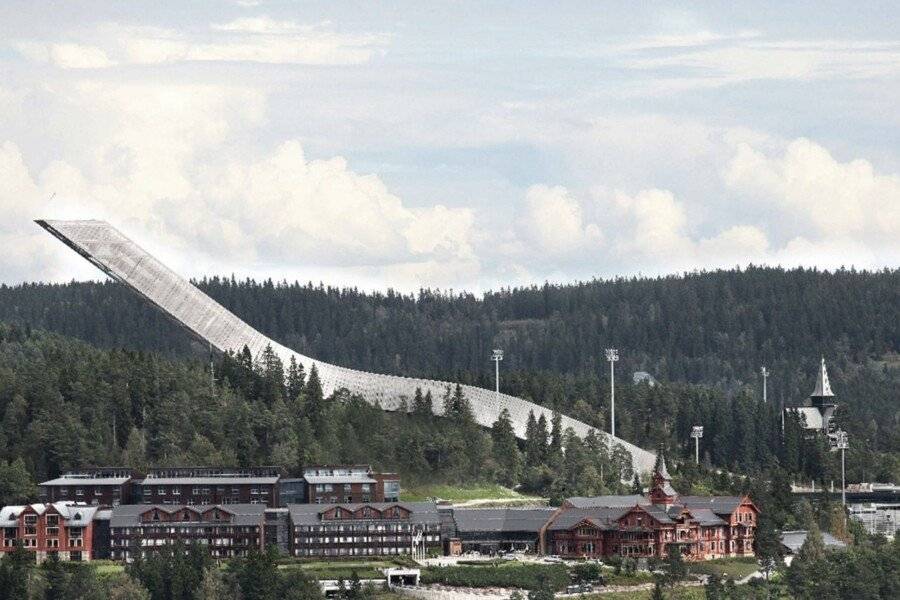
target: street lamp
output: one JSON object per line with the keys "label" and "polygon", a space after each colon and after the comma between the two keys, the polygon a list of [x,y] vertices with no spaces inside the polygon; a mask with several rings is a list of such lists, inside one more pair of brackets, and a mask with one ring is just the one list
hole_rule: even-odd
{"label": "street lamp", "polygon": [[491,358],[491,360],[495,362],[495,399],[499,407],[499,362],[503,360],[503,349],[494,349]]}
{"label": "street lamp", "polygon": [[769,374],[765,366],[761,367],[761,372],[763,380],[763,403],[767,403],[767,378]]}
{"label": "street lamp", "polygon": [[699,466],[699,439],[703,437],[704,427],[702,426],[693,426],[690,436],[695,439],[695,461]]}
{"label": "street lamp", "polygon": [[615,437],[615,405],[614,382],[614,365],[619,359],[618,350],[614,348],[609,348],[605,350],[606,359],[610,364],[610,386],[611,408],[611,415],[610,419],[611,431],[611,435]]}
{"label": "street lamp", "polygon": [[842,486],[842,503],[846,508],[846,493],[845,470],[845,452],[849,445],[847,432],[839,429],[835,434],[835,447],[841,451]]}

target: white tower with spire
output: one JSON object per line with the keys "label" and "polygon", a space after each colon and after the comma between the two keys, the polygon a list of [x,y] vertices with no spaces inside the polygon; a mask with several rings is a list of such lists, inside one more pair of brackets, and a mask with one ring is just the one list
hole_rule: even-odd
{"label": "white tower with spire", "polygon": [[833,402],[834,394],[831,388],[824,357],[822,357],[820,363],[814,388],[809,397],[811,406],[784,409],[794,411],[804,418],[806,430],[819,430],[828,435],[833,433],[832,419],[838,404]]}

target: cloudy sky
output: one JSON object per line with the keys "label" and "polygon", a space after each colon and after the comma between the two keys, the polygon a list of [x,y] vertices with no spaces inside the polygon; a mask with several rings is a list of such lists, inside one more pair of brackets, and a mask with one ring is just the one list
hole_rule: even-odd
{"label": "cloudy sky", "polygon": [[158,254],[184,275],[227,274],[408,290],[423,286],[476,290],[519,284],[757,264],[876,267],[900,265],[900,40],[891,2],[799,3],[617,3],[451,3],[359,3],[250,0],[182,3],[32,2],[0,3],[0,282],[99,278],[94,270],[30,222],[35,218],[103,218]]}

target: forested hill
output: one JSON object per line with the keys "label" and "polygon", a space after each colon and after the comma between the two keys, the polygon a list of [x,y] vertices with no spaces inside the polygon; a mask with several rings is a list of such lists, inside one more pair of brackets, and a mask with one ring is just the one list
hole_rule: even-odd
{"label": "forested hill", "polygon": [[[900,269],[875,272],[796,270],[752,267],[744,270],[721,271],[655,278],[635,278],[506,289],[479,296],[422,291],[415,296],[392,293],[371,293],[321,286],[214,278],[198,282],[201,288],[252,325],[288,346],[323,360],[379,372],[446,377],[463,373],[483,382],[491,374],[490,351],[494,346],[505,349],[504,371],[542,370],[573,375],[595,374],[605,368],[603,349],[612,346],[620,348],[622,372],[644,370],[663,380],[724,384],[755,382],[762,363],[776,374],[771,383],[778,389],[779,379],[807,387],[818,356],[858,365],[900,351]],[[0,285],[0,321],[55,331],[104,347],[158,350],[173,356],[191,352],[191,339],[122,285],[106,283]],[[780,389],[778,393],[793,395],[794,389]]]}

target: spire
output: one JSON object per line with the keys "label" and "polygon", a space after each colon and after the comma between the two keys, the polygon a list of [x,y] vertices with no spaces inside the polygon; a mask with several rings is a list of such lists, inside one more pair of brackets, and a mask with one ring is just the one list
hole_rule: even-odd
{"label": "spire", "polygon": [[669,481],[671,480],[671,476],[668,473],[664,457],[664,453],[661,446],[657,454],[656,462],[654,468],[654,473],[664,480]]}
{"label": "spire", "polygon": [[810,395],[811,398],[820,398],[833,397],[834,395],[831,389],[824,358],[822,357],[819,371],[815,387],[813,391]]}

